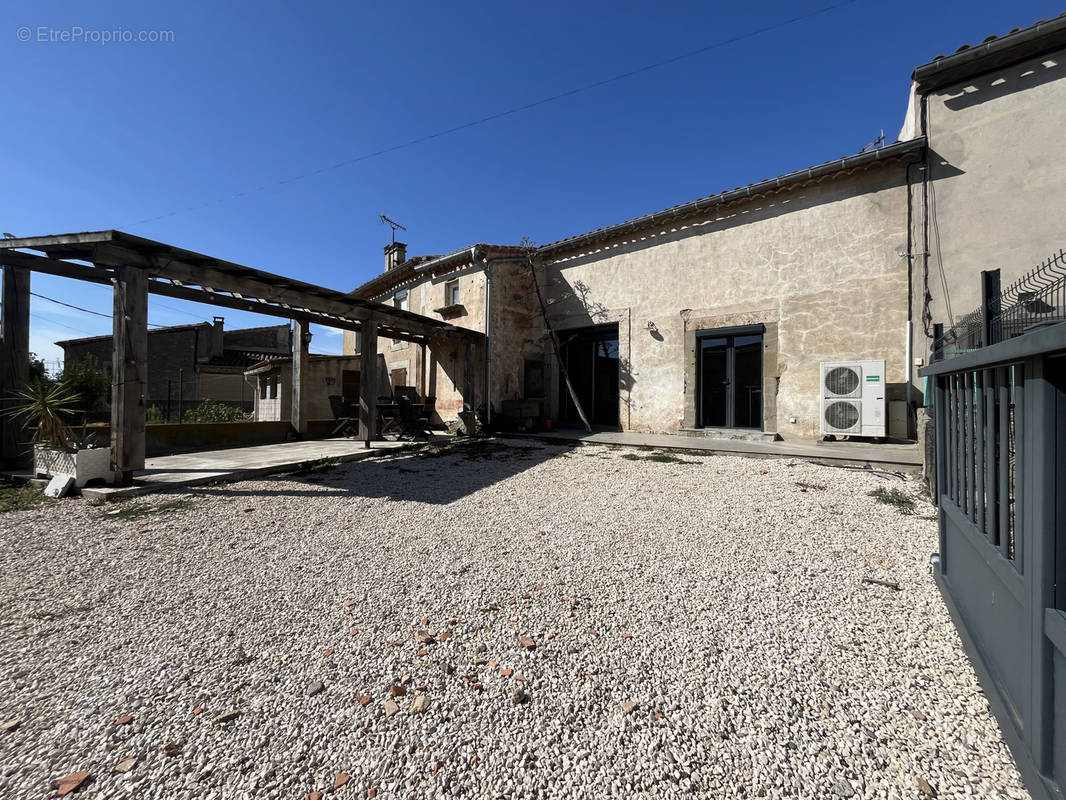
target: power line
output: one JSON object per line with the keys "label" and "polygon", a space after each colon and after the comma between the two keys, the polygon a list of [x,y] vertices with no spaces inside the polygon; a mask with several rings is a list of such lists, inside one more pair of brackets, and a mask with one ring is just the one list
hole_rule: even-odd
{"label": "power line", "polygon": [[587,92],[733,44],[825,14],[855,3],[860,0],[843,0],[833,4],[709,44],[703,47],[652,63],[534,101],[381,149],[338,162],[334,164],[204,203],[114,227],[118,229],[126,229],[233,201],[239,198],[261,193],[269,190],[375,158],[514,115],[573,96]]}
{"label": "power line", "polygon": [[[53,303],[96,316],[112,319],[112,315],[88,309],[33,292],[31,290],[30,294],[35,297],[46,300]],[[160,324],[148,322],[147,326],[162,328],[167,326]]]}
{"label": "power line", "polygon": [[95,336],[96,334],[71,326],[35,312],[31,312],[30,316],[37,319],[80,333],[90,336]]}

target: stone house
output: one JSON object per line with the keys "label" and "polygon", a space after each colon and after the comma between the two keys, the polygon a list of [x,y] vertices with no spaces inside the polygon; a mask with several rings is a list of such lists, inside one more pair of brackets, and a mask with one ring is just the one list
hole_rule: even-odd
{"label": "stone house", "polygon": [[[578,420],[564,384],[562,364],[591,423],[630,431],[809,439],[820,436],[820,362],[884,358],[889,436],[920,438],[924,398],[917,370],[928,356],[933,322],[950,323],[977,306],[980,270],[1001,267],[1004,286],[1063,245],[1060,208],[1066,207],[1066,170],[1059,146],[1066,99],[1066,15],[936,59],[914,70],[910,103],[898,142],[537,247],[533,250],[480,244],[442,256],[407,258],[405,244],[386,247],[386,271],[351,293],[486,332],[485,353],[458,353],[382,340],[381,349],[392,384],[409,384],[437,397],[437,408],[446,420],[459,412],[465,358],[486,360],[476,402],[493,415],[549,418],[564,425]],[[344,353],[358,352],[357,336],[345,335]],[[544,324],[541,301],[558,342],[558,354]]]}
{"label": "stone house", "polygon": [[[147,407],[157,409],[164,418],[176,421],[180,419],[179,403],[186,411],[208,398],[251,411],[253,407],[253,388],[244,380],[244,370],[268,355],[291,354],[291,333],[288,325],[225,330],[223,317],[215,317],[213,322],[150,329],[148,333],[148,371],[145,403]],[[91,356],[108,372],[112,366],[112,337],[108,335],[56,342],[63,348],[65,364],[79,361]]]}

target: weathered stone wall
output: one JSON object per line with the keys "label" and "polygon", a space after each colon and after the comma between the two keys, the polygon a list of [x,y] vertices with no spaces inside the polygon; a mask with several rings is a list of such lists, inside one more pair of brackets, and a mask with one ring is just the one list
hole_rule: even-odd
{"label": "weathered stone wall", "polygon": [[[380,337],[378,341],[379,353],[384,357],[386,377],[395,369],[407,369],[407,385],[415,386],[423,396],[436,396],[436,409],[441,421],[456,420],[464,405],[462,394],[467,366],[467,354],[464,346],[445,340],[434,340],[424,349],[417,344]],[[418,283],[407,286],[409,310],[434,319],[443,319],[455,326],[485,332],[485,273],[483,267],[470,268],[434,278],[428,275]],[[443,316],[436,310],[445,307],[445,284],[459,279],[460,309]],[[343,353],[348,354],[356,353],[356,336],[354,332],[344,332]],[[393,294],[372,298],[379,302],[392,304]],[[475,406],[482,401],[483,387],[475,386],[476,395]],[[483,359],[483,350],[475,348],[474,358]]]}
{"label": "weathered stone wall", "polygon": [[831,360],[886,358],[890,397],[902,396],[907,296],[907,261],[898,254],[906,248],[907,213],[904,166],[888,166],[720,209],[715,217],[668,230],[641,232],[628,241],[613,242],[559,259],[547,266],[546,287],[552,298],[553,325],[561,329],[614,321],[619,323],[621,371],[620,416],[624,429],[655,432],[675,431],[693,421],[694,330],[699,326],[748,319],[766,324],[764,428],[787,437],[817,437],[819,429],[819,362]]}

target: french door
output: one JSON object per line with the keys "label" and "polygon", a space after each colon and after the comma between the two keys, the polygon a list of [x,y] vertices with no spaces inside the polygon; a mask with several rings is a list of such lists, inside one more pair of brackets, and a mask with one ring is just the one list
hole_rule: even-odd
{"label": "french door", "polygon": [[762,362],[763,340],[762,325],[757,328],[728,329],[720,331],[708,331],[699,335],[697,352],[699,384],[699,426],[714,428],[762,428]]}

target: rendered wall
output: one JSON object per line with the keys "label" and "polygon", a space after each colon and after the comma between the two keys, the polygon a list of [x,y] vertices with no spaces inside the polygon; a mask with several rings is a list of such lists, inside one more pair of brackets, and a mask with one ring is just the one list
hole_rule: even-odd
{"label": "rendered wall", "polygon": [[819,436],[819,362],[833,360],[886,358],[890,399],[903,395],[905,331],[907,307],[907,262],[899,253],[906,250],[907,210],[904,166],[894,164],[718,210],[715,218],[676,229],[640,233],[631,241],[613,242],[559,259],[547,267],[545,283],[552,300],[553,326],[562,330],[606,322],[618,323],[621,355],[620,416],[624,430],[672,432],[693,423],[693,329],[759,322],[766,325],[764,427],[786,438]]}

